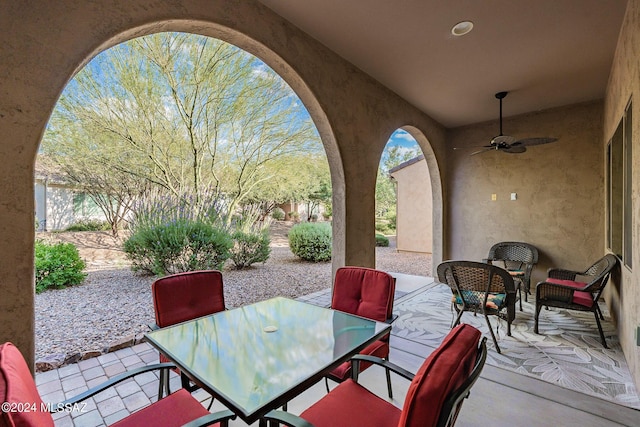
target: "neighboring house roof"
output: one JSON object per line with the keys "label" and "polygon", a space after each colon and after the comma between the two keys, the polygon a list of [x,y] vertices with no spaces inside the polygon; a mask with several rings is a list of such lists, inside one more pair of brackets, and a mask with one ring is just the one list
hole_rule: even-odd
{"label": "neighboring house roof", "polygon": [[38,155],[36,159],[35,166],[34,177],[36,181],[47,181],[52,184],[69,185],[69,183],[64,174],[56,164],[49,158],[45,156]]}
{"label": "neighboring house roof", "polygon": [[397,171],[407,167],[420,161],[425,159],[424,155],[420,155],[416,157],[406,161],[393,168],[389,169],[389,174],[392,174]]}

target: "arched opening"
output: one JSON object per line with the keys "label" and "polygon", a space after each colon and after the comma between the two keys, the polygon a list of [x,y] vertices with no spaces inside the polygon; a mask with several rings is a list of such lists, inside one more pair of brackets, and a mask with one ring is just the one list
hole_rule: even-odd
{"label": "arched opening", "polygon": [[[404,129],[398,129],[391,134],[382,154],[376,185],[376,221],[377,245],[388,246],[389,250],[395,251],[398,262],[396,273],[431,276],[432,232],[432,194],[428,167],[417,141]],[[377,255],[377,265],[382,266],[382,260]],[[386,235],[388,239],[381,239],[379,234]]]}
{"label": "arched opening", "polygon": [[[191,21],[171,21],[152,24],[125,31],[107,41],[100,40],[100,46],[90,53],[85,50],[78,54],[72,47],[71,52],[64,61],[66,66],[72,61],[71,69],[66,67],[56,70],[57,76],[47,85],[46,96],[41,100],[37,111],[32,112],[34,118],[30,119],[30,130],[17,135],[24,140],[26,157],[31,157],[20,167],[26,169],[27,161],[33,172],[33,159],[48,115],[61,91],[64,84],[84,65],[99,52],[125,40],[163,30],[188,31],[227,40],[257,56],[279,73],[295,91],[306,106],[317,127],[326,150],[331,170],[331,178],[334,190],[333,219],[339,226],[334,228],[339,230],[344,222],[344,182],[342,166],[339,153],[327,117],[312,93],[300,76],[277,54],[255,40],[239,32],[210,22],[206,23]],[[24,320],[30,318],[29,313],[33,313],[34,307],[33,296],[29,295],[29,287],[22,284],[22,290],[9,288],[9,298],[16,307],[11,306],[3,317],[6,321],[6,337],[16,342],[31,361],[34,348],[34,321]],[[25,207],[18,206],[15,213],[33,210],[33,181],[28,189],[24,184],[15,189],[26,199],[32,200],[24,203]],[[334,251],[337,255],[336,260],[344,259],[344,236],[334,230],[335,238]],[[25,257],[27,265],[16,269],[15,274],[23,279],[29,276],[28,271],[32,269],[33,257]],[[25,242],[25,248],[20,247],[18,253],[33,252],[33,235],[19,239]],[[17,230],[27,230],[24,221],[17,221]],[[14,310],[26,314],[18,323]],[[13,221],[13,213],[5,211],[5,219]],[[31,224],[33,230],[33,219],[26,222]]]}
{"label": "arched opening", "polygon": [[[228,308],[235,307],[270,297],[273,288],[292,298],[326,288],[331,278],[326,268],[320,284],[294,280],[288,282],[301,295],[292,295],[274,284],[276,274],[267,274],[252,287],[246,285],[247,267],[268,261],[290,262],[289,246],[255,249],[255,240],[270,228],[286,236],[286,228],[275,218],[270,226],[267,220],[277,206],[293,199],[301,205],[300,222],[321,221],[331,193],[327,161],[318,134],[299,99],[276,73],[255,57],[221,40],[184,33],[163,32],[137,38],[104,51],[78,72],[62,93],[43,138],[37,165],[46,165],[53,174],[44,179],[58,180],[56,192],[44,192],[45,217],[38,220],[49,231],[76,231],[37,237],[79,245],[82,257],[91,263],[85,283],[70,274],[81,272],[67,267],[68,274],[56,283],[45,279],[36,250],[36,290],[64,285],[88,286],[90,291],[71,286],[63,291],[52,290],[36,297],[36,359],[64,352],[67,359],[74,354],[105,349],[129,336],[141,335],[153,320],[153,309],[146,302],[154,276],[214,268],[224,270]],[[230,247],[232,256],[211,268],[210,263],[220,256],[217,248],[228,236],[237,243]],[[90,214],[78,196],[94,201],[101,215]],[[181,246],[194,233],[205,233],[217,230],[205,243],[198,238]],[[90,225],[103,221],[112,235]],[[243,252],[234,254],[236,246],[244,247]],[[65,302],[61,303],[57,293],[63,293]],[[43,173],[37,166],[36,179]]]}
{"label": "arched opening", "polygon": [[[424,134],[415,127],[405,126],[394,131],[388,141],[381,159],[376,188],[376,233],[390,234],[389,243],[391,248],[399,254],[413,258],[404,271],[397,271],[397,273],[433,276],[433,266],[438,263],[442,255],[442,204],[439,175],[433,153]],[[385,267],[378,262],[380,268]]]}

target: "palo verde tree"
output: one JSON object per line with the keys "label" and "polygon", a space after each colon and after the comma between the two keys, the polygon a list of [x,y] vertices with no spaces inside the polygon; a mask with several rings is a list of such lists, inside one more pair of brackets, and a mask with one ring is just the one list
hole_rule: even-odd
{"label": "palo verde tree", "polygon": [[[318,135],[306,111],[290,88],[270,69],[251,55],[234,46],[215,39],[182,33],[160,33],[132,40],[105,51],[76,75],[62,95],[53,115],[43,141],[42,151],[61,164],[75,164],[75,175],[84,181],[89,173],[105,177],[112,183],[127,182],[123,175],[145,187],[159,187],[174,195],[195,194],[194,203],[201,203],[203,191],[224,198],[229,220],[237,208],[276,176],[278,158],[322,150]],[[79,155],[87,161],[77,162]]]}

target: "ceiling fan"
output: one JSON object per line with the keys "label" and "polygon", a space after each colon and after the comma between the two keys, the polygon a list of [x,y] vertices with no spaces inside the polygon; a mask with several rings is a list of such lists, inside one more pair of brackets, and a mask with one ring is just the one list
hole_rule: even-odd
{"label": "ceiling fan", "polygon": [[527,145],[528,146],[540,145],[557,141],[557,138],[545,137],[539,137],[527,138],[516,140],[516,138],[507,135],[503,135],[502,126],[502,100],[507,96],[508,92],[504,91],[495,94],[495,97],[500,101],[500,134],[492,139],[489,145],[483,145],[481,149],[470,154],[473,155],[493,150],[496,150],[508,153],[525,153]]}

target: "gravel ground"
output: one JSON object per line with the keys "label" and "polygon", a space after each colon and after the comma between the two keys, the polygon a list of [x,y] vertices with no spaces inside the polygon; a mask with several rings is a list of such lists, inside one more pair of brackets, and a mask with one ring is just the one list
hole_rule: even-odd
{"label": "gravel ground", "polygon": [[[107,233],[63,233],[44,236],[50,240],[72,241],[79,249],[81,255],[87,262],[88,277],[82,285],[59,290],[52,290],[36,295],[36,360],[57,355],[72,355],[89,351],[102,351],[111,344],[146,332],[154,317],[150,286],[155,277],[132,274],[120,247],[121,241],[111,238]],[[294,298],[331,287],[331,263],[309,263],[298,260],[289,250],[286,241],[287,224],[272,227],[272,251],[270,259],[265,263],[238,271],[225,268],[224,273],[225,301],[228,308],[232,308],[277,296]],[[397,253],[392,242],[389,248],[376,248],[377,268],[387,271],[427,276],[431,275],[429,257],[425,255]]]}

